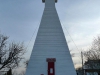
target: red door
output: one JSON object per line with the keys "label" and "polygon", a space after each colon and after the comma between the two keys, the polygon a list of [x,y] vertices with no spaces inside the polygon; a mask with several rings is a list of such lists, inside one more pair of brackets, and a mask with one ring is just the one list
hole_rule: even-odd
{"label": "red door", "polygon": [[48,75],[55,75],[55,73],[54,62],[48,62]]}

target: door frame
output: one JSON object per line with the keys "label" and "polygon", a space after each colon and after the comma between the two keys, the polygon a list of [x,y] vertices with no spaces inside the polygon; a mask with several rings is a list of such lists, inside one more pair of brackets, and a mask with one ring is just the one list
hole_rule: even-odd
{"label": "door frame", "polygon": [[[48,64],[47,71],[47,75],[55,75],[55,65],[56,59],[54,58],[47,58],[46,60]],[[53,68],[52,71],[54,73],[50,74],[50,71],[51,73],[50,69]],[[50,67],[50,65],[51,65],[51,66]]]}

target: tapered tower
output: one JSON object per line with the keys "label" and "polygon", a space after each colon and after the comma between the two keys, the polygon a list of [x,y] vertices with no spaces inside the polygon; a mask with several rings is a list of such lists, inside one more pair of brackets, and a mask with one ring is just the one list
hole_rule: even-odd
{"label": "tapered tower", "polygon": [[56,2],[57,4],[57,0],[42,0],[43,3],[45,3],[44,13],[43,14],[40,25],[37,36],[35,42],[33,49],[28,65],[26,72],[26,75],[76,75],[76,74],[73,63],[71,57],[67,44],[64,34],[62,29],[61,24],[56,11],[55,4]]}

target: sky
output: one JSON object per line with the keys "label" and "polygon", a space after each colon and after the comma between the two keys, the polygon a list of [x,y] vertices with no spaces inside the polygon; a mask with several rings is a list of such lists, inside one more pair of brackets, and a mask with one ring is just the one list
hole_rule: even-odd
{"label": "sky", "polygon": [[[91,45],[94,38],[100,35],[100,0],[58,0],[57,4],[56,2],[56,7],[59,17],[64,33],[67,41],[68,42],[69,50],[71,50],[71,53],[75,53],[76,54],[74,58],[73,56],[73,61],[75,65],[75,67],[77,67],[81,66],[80,51],[83,50],[87,50]],[[44,3],[42,3],[42,0],[0,0],[0,33],[4,34],[5,35],[9,36],[9,41],[11,42],[15,41],[16,42],[24,42],[25,46],[26,48],[27,46],[27,51],[24,58],[29,59],[34,43],[38,29],[42,16],[44,8]],[[74,44],[73,42],[74,40]]]}

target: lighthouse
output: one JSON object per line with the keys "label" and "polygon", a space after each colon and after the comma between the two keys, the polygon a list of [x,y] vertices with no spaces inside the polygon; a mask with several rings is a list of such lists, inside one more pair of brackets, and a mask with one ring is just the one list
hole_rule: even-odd
{"label": "lighthouse", "polygon": [[55,7],[55,3],[57,3],[57,0],[42,0],[42,1],[45,5],[44,11],[42,17],[39,28],[35,42],[35,44],[34,44],[30,59],[28,65],[27,69],[26,70],[26,74],[24,75],[76,75],[75,69],[73,64],[71,56],[69,50],[65,37],[63,32],[59,18]]}

